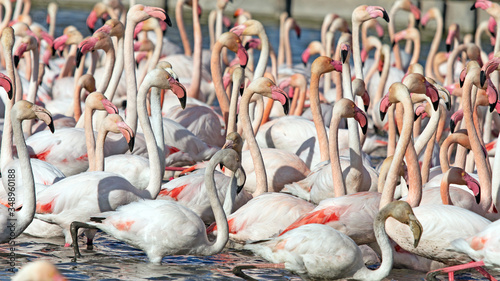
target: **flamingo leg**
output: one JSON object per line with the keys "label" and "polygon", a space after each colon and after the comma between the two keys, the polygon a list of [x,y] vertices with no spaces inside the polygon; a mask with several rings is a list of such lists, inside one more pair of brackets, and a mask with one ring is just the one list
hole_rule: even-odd
{"label": "flamingo leg", "polygon": [[79,250],[78,241],[78,229],[81,228],[85,228],[96,229],[96,227],[88,224],[86,223],[75,221],[71,223],[70,229],[73,243],[72,244],[74,251],[74,257],[71,262],[76,262],[77,258],[81,258],[82,257]]}
{"label": "flamingo leg", "polygon": [[480,272],[483,275],[491,281],[498,281],[494,277],[487,272],[482,266],[484,266],[484,262],[482,261],[478,261],[480,262],[471,262],[466,264],[453,266],[448,267],[435,270],[428,272],[426,276],[426,280],[435,280],[435,276],[442,273],[448,273],[448,277],[450,281],[454,280],[454,272],[461,270],[473,268]]}
{"label": "flamingo leg", "polygon": [[232,271],[237,276],[246,280],[253,281],[257,281],[257,279],[255,279],[249,276],[242,271],[242,270],[246,269],[265,268],[272,268],[285,269],[285,267],[284,263],[281,263],[277,264],[253,264],[247,265],[235,266]]}

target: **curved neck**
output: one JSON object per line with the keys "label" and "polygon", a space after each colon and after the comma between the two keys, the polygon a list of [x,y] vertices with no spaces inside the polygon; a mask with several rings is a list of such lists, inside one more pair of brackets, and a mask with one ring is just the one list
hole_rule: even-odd
{"label": "curved neck", "polygon": [[230,106],[228,119],[226,135],[232,132],[236,132],[236,118],[238,102],[239,92],[240,87],[244,80],[244,75],[242,75],[242,71],[238,71],[238,74],[235,73],[237,72],[233,72],[233,84],[232,88]]}
{"label": "curved neck", "polygon": [[400,134],[400,138],[398,142],[388,174],[384,187],[380,203],[380,209],[393,200],[393,195],[397,182],[399,176],[398,172],[407,148],[410,142],[413,129],[413,123],[414,119],[413,106],[410,98],[408,94],[409,93],[405,93],[400,95],[404,97],[400,101],[403,105],[404,114],[403,121],[402,129]]}
{"label": "curved neck", "polygon": [[100,126],[97,136],[96,146],[95,151],[95,163],[93,168],[91,170],[90,166],[90,162],[89,165],[89,171],[104,171],[104,144],[108,131],[103,127],[105,126]]}
{"label": "curved neck", "polygon": [[179,34],[180,34],[184,50],[184,54],[187,56],[191,56],[192,52],[186,32],[183,19],[183,9],[184,1],[186,0],[178,0],[176,6],[175,10],[177,26],[179,30]]}
{"label": "curved neck", "polygon": [[359,271],[354,274],[354,278],[361,280],[381,280],[387,276],[391,270],[393,265],[393,254],[389,239],[385,230],[385,222],[389,216],[387,212],[380,212],[375,219],[374,224],[374,229],[376,240],[381,250],[382,260],[379,268],[375,270],[371,270],[363,266]]}
{"label": "curved neck", "polygon": [[216,15],[215,34],[215,40],[216,40],[220,37],[222,33],[223,17],[223,10],[225,10],[218,7],[216,9]]}
{"label": "curved neck", "polygon": [[209,15],[208,18],[208,27],[210,42],[210,50],[212,50],[216,40],[215,37],[215,28],[217,13],[215,10],[212,10]]}
{"label": "curved neck", "polygon": [[149,62],[148,67],[148,72],[155,68],[160,58],[162,49],[163,47],[163,32],[159,26],[154,28],[154,32],[157,39],[154,50]]}
{"label": "curved neck", "polygon": [[427,146],[424,152],[424,158],[422,162],[421,172],[422,184],[427,182],[429,178],[429,176],[431,164],[434,148],[435,141],[437,133],[433,133],[431,137]]}
{"label": "curved neck", "polygon": [[147,190],[151,199],[155,199],[160,191],[162,178],[164,174],[160,172],[161,168],[161,164],[157,145],[155,141],[155,137],[153,133],[146,106],[147,94],[151,86],[153,77],[151,76],[146,76],[145,80],[140,86],[137,98],[138,105],[137,105],[139,121],[143,132],[149,157],[150,177],[148,185],[145,190]]}
{"label": "curved neck", "polygon": [[466,50],[466,44],[462,44],[454,48],[449,57],[447,61],[447,70],[444,85],[450,85],[453,83],[454,71],[455,62],[457,58],[461,53],[462,52]]}
{"label": "curved neck", "polygon": [[122,76],[123,69],[124,65],[124,41],[123,37],[122,37],[118,39],[117,45],[116,60],[114,66],[113,72],[107,88],[104,94],[108,99],[108,100],[112,101],[116,92],[117,87]]}
{"label": "curved neck", "polygon": [[156,144],[157,145],[160,162],[160,174],[165,168],[165,157],[166,159],[165,150],[165,144],[163,126],[162,108],[161,97],[161,90],[154,86],[151,90],[150,100],[151,114],[151,122]]}
{"label": "curved neck", "polygon": [[[37,47],[35,47],[31,52],[32,56],[31,65],[32,65],[31,76],[30,84],[28,92],[27,100],[35,104],[36,95],[38,90],[38,80],[39,66],[38,68],[39,62],[39,52]],[[25,126],[24,130],[29,137],[32,133],[32,125],[34,124],[34,120],[29,120],[29,126]]]}
{"label": "curved neck", "polygon": [[284,43],[285,59],[286,67],[291,68],[292,68],[292,52],[290,42],[290,37],[291,21],[289,21],[287,20],[285,25],[283,37],[284,40],[283,45]]}
{"label": "curved neck", "polygon": [[[347,189],[347,193],[354,193],[360,190],[362,183],[362,175],[364,168],[361,153],[361,146],[358,125],[357,121],[352,118],[347,119],[348,129],[349,147],[350,161],[351,163],[349,171],[346,177],[346,182],[350,183]],[[350,70],[350,65],[349,58],[345,60],[342,66],[343,97],[352,101],[355,101],[352,91],[351,75]]]}
{"label": "curved neck", "polygon": [[60,79],[71,75],[70,71],[71,72],[72,72],[75,65],[75,58],[77,51],[78,46],[74,44],[70,46],[70,49],[66,58],[66,60],[63,66],[57,79]]}
{"label": "curved neck", "polygon": [[299,93],[298,97],[297,106],[295,109],[294,115],[300,116],[301,115],[302,115],[303,110],[306,97],[307,85],[305,84],[299,86]]}
{"label": "curved neck", "polygon": [[78,122],[82,114],[81,103],[81,98],[80,100],[81,95],[81,91],[82,87],[78,82],[79,81],[75,81],[73,98],[73,102],[74,116],[76,122]]}
{"label": "curved neck", "polygon": [[[394,40],[395,28],[395,20],[394,22],[396,12],[400,9],[395,4],[391,9],[390,11],[389,18],[394,20],[390,21],[388,25],[388,30],[391,42],[395,41]],[[399,45],[394,43],[393,50],[395,60],[396,68],[403,70],[400,53],[399,50]]]}
{"label": "curved neck", "polygon": [[[415,38],[412,40],[414,45],[413,50],[413,52],[412,57],[410,61],[410,65],[417,63],[418,63],[419,58],[420,54],[421,45],[420,36],[419,38]],[[409,42],[411,42],[410,40]]]}
{"label": "curved neck", "polygon": [[127,125],[131,128],[134,133],[137,131],[137,88],[135,70],[135,63],[133,47],[133,41],[134,29],[137,24],[135,21],[127,20],[124,37],[124,58],[125,78],[127,86],[127,110],[126,121]]}
{"label": "curved neck", "polygon": [[217,98],[225,123],[228,124],[229,105],[229,101],[224,88],[221,72],[220,59],[220,55],[223,45],[221,42],[217,41],[214,46],[212,53],[211,60],[211,70],[213,82]]}
{"label": "curved neck", "polygon": [[420,155],[423,149],[427,144],[433,146],[433,143],[430,143],[429,141],[436,131],[438,126],[439,120],[440,120],[441,110],[439,106],[437,111],[432,110],[432,114],[428,123],[424,129],[415,143],[415,148],[417,155]]}
{"label": "curved neck", "polygon": [[216,165],[220,162],[222,154],[217,154],[209,163],[205,171],[205,184],[210,202],[211,207],[214,214],[216,224],[218,230],[216,239],[214,243],[208,246],[203,250],[203,254],[212,255],[218,253],[223,249],[227,242],[229,238],[229,229],[227,219],[217,194],[216,186],[214,178],[214,173]]}
{"label": "curved neck", "polygon": [[474,156],[475,163],[477,167],[481,188],[481,192],[480,205],[483,210],[488,211],[492,202],[491,193],[491,176],[488,171],[486,161],[480,141],[473,123],[472,117],[471,94],[473,84],[471,80],[475,78],[475,75],[479,75],[478,69],[473,69],[467,73],[463,87],[462,98],[463,111],[466,127],[470,141],[471,146]]}
{"label": "curved neck", "polygon": [[[12,126],[12,122],[4,122],[2,134],[2,138],[0,155],[1,163],[1,170],[13,159],[12,142],[13,133]],[[11,79],[12,83],[12,94],[16,93],[16,81],[14,71],[12,56],[12,46],[8,46],[2,45],[3,49],[3,53],[5,57],[6,70],[7,76]],[[7,99],[3,102],[6,102],[5,107],[4,120],[10,120],[11,113],[11,109],[15,101],[15,96],[10,100]]]}
{"label": "curved neck", "polygon": [[198,0],[192,0],[193,8],[193,33],[194,41],[193,64],[193,68],[191,84],[188,93],[189,96],[194,98],[199,99],[199,95],[201,79],[202,55],[202,35],[201,28],[197,12]]}
{"label": "curved neck", "polygon": [[436,30],[427,58],[425,68],[425,72],[426,76],[430,77],[436,80],[436,76],[433,72],[432,67],[432,63],[439,47],[440,41],[442,40],[443,20],[441,16],[439,11],[433,14],[435,14],[436,26]]}
{"label": "curved neck", "polygon": [[14,140],[17,150],[18,157],[20,162],[21,173],[23,178],[24,190],[24,200],[22,209],[18,212],[16,212],[16,217],[15,237],[21,234],[32,221],[35,211],[36,206],[35,191],[35,187],[32,169],[31,166],[30,159],[25,141],[21,126],[21,121],[14,116],[17,115],[13,112],[11,116],[11,120],[14,136]]}
{"label": "curved neck", "polygon": [[371,104],[378,104],[379,100],[382,98],[386,83],[389,75],[390,65],[390,51],[389,46],[385,45],[384,45],[381,50],[381,51],[383,55],[383,67],[381,75],[373,103]]}
{"label": "curved neck", "polygon": [[320,148],[321,161],[325,161],[328,160],[329,155],[328,140],[324,123],[321,111],[319,95],[319,86],[320,74],[313,72],[311,73],[310,88],[310,105],[317,134]]}
{"label": "curved neck", "polygon": [[247,89],[244,93],[241,100],[240,107],[240,113],[239,115],[241,119],[243,130],[243,136],[248,145],[250,152],[254,165],[255,174],[257,178],[256,181],[257,187],[253,195],[255,197],[259,195],[268,191],[267,176],[261,152],[259,147],[255,139],[251,126],[251,122],[249,114],[249,104],[252,97],[254,93]]}
{"label": "curved neck", "polygon": [[115,62],[115,53],[114,49],[111,44],[106,52],[106,56],[104,72],[100,87],[97,88],[97,91],[103,93],[105,92],[108,85],[111,77],[113,73],[113,69]]}
{"label": "curved neck", "polygon": [[4,13],[3,18],[0,24],[0,30],[2,30],[6,27],[7,27],[11,19],[12,13],[12,5],[10,1],[3,1],[3,3],[2,3],[5,10],[5,15]]}
{"label": "curved neck", "polygon": [[95,162],[96,164],[95,157],[95,138],[93,130],[92,116],[94,112],[94,109],[89,106],[85,106],[84,124],[84,128],[86,141],[87,152],[89,164],[89,170],[94,171],[95,169]]}
{"label": "curved neck", "polygon": [[332,113],[332,118],[330,123],[329,134],[330,141],[329,145],[329,149],[331,165],[333,182],[333,189],[335,197],[339,197],[345,195],[346,191],[344,179],[342,173],[339,156],[338,147],[338,132],[339,124],[341,120],[341,116],[335,112],[335,107]]}
{"label": "curved neck", "polygon": [[450,186],[449,176],[449,172],[445,173],[441,181],[440,188],[440,193],[443,205],[453,205],[453,203],[452,203],[449,191]]}
{"label": "curved neck", "polygon": [[355,68],[355,72],[356,78],[358,78],[362,80],[364,80],[364,75],[363,75],[361,58],[360,49],[360,36],[359,34],[360,24],[356,22],[357,23],[353,23],[352,38],[353,45],[352,50],[354,64]]}
{"label": "curved neck", "polygon": [[[265,70],[266,69],[269,55],[269,42],[268,37],[264,29],[262,31],[258,33],[258,37],[260,38],[261,42],[261,50],[260,57],[254,72],[254,79],[264,76]],[[279,61],[278,59],[278,63],[279,65]]]}

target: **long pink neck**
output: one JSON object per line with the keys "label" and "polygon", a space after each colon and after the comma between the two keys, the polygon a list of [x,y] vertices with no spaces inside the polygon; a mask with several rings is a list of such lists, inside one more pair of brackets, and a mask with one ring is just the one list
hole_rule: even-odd
{"label": "long pink neck", "polygon": [[212,52],[211,61],[211,70],[213,82],[216,94],[219,104],[224,120],[225,124],[228,124],[229,106],[229,100],[225,92],[221,73],[220,58],[220,53],[224,45],[221,42],[217,41],[214,45]]}
{"label": "long pink neck", "polygon": [[[425,68],[425,75],[432,78],[436,81],[436,76],[433,71],[432,69],[433,61],[439,47],[439,45],[442,39],[443,20],[440,14],[440,10],[436,12],[434,12],[435,17],[434,18],[436,21],[436,30],[427,58]],[[436,8],[432,8],[432,9],[436,9],[437,10]]]}
{"label": "long pink neck", "polygon": [[[179,34],[180,34],[184,50],[184,54],[187,56],[191,56],[192,54],[191,46],[190,46],[188,37],[187,36],[183,20],[183,9],[184,1],[177,1],[176,7],[175,10],[177,26],[179,30]],[[194,11],[197,8],[193,8]]]}
{"label": "long pink neck", "polygon": [[194,98],[199,99],[200,86],[201,82],[202,53],[202,35],[201,28],[197,12],[198,0],[192,0],[193,8],[193,30],[194,42],[193,65],[193,70],[191,84],[188,93],[189,96]]}
{"label": "long pink neck", "polygon": [[474,68],[467,73],[463,87],[462,100],[463,98],[463,109],[464,115],[463,119],[465,120],[466,127],[470,140],[472,150],[474,153],[474,160],[477,167],[481,188],[481,200],[480,204],[483,210],[487,211],[490,208],[492,200],[491,195],[491,176],[488,171],[486,161],[480,141],[473,123],[472,117],[471,94],[473,83],[473,79],[477,79],[479,75],[479,68]]}
{"label": "long pink neck", "polygon": [[346,189],[341,167],[340,162],[338,147],[338,134],[339,124],[341,120],[341,116],[335,112],[335,106],[332,114],[332,118],[330,123],[329,134],[330,140],[329,149],[331,164],[333,182],[333,186],[334,196],[338,197],[342,196],[346,194]]}
{"label": "long pink neck", "polygon": [[316,130],[318,137],[318,141],[320,148],[321,161],[325,161],[328,160],[329,154],[328,140],[324,123],[321,111],[319,95],[319,85],[320,73],[311,72],[310,91],[310,105]]}

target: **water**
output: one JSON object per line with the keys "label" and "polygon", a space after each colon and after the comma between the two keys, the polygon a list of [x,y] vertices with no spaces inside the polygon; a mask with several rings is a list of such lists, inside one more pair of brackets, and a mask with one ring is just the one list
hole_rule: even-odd
{"label": "water", "polygon": [[[89,251],[81,249],[83,257],[76,262],[70,261],[73,253],[71,248],[63,248],[64,242],[63,238],[51,239],[40,239],[22,235],[16,239],[16,271],[22,266],[29,262],[42,258],[51,261],[69,280],[215,280],[242,280],[232,274],[232,268],[236,265],[266,263],[263,259],[252,255],[251,253],[230,248],[217,255],[206,257],[184,256],[172,256],[163,258],[161,266],[152,265],[147,262],[147,258],[143,252],[116,240],[104,233],[98,232],[96,236],[94,251]],[[85,11],[60,9],[58,13],[56,36],[62,34],[63,28],[69,24],[75,25],[86,35],[90,35],[85,25],[85,20],[89,12]],[[305,49],[310,41],[319,39],[320,35],[318,28],[302,28],[302,39],[297,39],[295,35],[291,35],[294,63],[300,63],[300,52]],[[247,273],[258,280],[302,280],[299,276],[284,270],[271,269],[267,270],[248,270]],[[0,280],[9,280],[12,275],[9,264],[9,246],[3,243],[0,247]],[[399,269],[394,269],[386,280],[424,280],[425,275],[421,272]],[[278,21],[270,21],[265,24],[272,45],[277,49],[278,43]],[[457,275],[456,280],[487,280],[475,273],[464,273]],[[32,13],[33,20],[41,23],[45,22],[46,14],[45,10],[37,10]],[[180,45],[180,40],[176,26],[168,30],[167,36],[175,43]],[[204,34],[208,34],[206,26],[202,26]],[[208,48],[208,40],[204,40],[204,48]],[[79,245],[84,244],[82,237]]]}

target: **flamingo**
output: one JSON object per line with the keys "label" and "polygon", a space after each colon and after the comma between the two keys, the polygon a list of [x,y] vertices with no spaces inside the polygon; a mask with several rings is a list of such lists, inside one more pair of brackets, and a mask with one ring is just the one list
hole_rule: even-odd
{"label": "flamingo", "polygon": [[348,278],[356,280],[381,280],[389,274],[393,264],[392,249],[386,233],[385,221],[391,217],[410,227],[406,229],[413,233],[414,241],[413,245],[417,248],[422,232],[422,227],[407,202],[396,201],[391,203],[379,212],[373,223],[378,243],[382,251],[382,262],[379,268],[375,270],[371,270],[365,267],[361,251],[354,241],[344,234],[328,226],[317,224],[306,225],[289,232],[285,235],[270,239],[262,240],[247,244],[244,248],[248,249],[274,263],[274,265],[248,266],[235,267],[233,270],[237,275],[242,276],[240,269],[262,267],[284,268],[300,274],[306,274],[312,278],[326,278],[331,279]]}
{"label": "flamingo", "polygon": [[124,178],[116,174],[98,171],[78,174],[64,179],[39,194],[37,218],[47,222],[61,226],[67,247],[71,243],[70,224],[74,221],[88,221],[91,215],[102,212],[114,210],[119,206],[141,199],[155,199],[160,189],[161,180],[164,172],[161,166],[158,150],[147,114],[145,102],[148,90],[152,87],[171,88],[168,80],[169,74],[161,69],[155,69],[148,74],[140,88],[138,94],[140,121],[143,128],[147,146],[149,152],[150,178],[148,186],[143,190],[139,190]]}
{"label": "flamingo", "polygon": [[[0,236],[0,243],[4,243],[20,235],[26,229],[33,219],[35,211],[35,186],[28,152],[21,126],[21,121],[38,118],[45,121],[49,126],[53,126],[51,116],[49,112],[43,108],[26,101],[22,100],[13,105],[11,116],[12,127],[14,134],[14,138],[20,162],[20,169],[9,169],[7,175],[16,175],[18,170],[23,176],[25,188],[23,192],[24,202],[24,206],[21,210],[17,211],[12,207],[0,206],[0,223],[1,227]],[[10,192],[14,192],[16,188],[7,184],[7,188]],[[8,202],[12,205],[16,204],[9,198]],[[15,222],[10,221],[14,214]],[[10,227],[14,223],[14,228]],[[12,199],[15,201],[15,197]]]}
{"label": "flamingo", "polygon": [[160,264],[163,256],[168,255],[183,255],[187,254],[208,255],[213,255],[222,251],[228,239],[228,228],[225,214],[218,198],[213,175],[216,166],[220,163],[235,172],[240,166],[240,159],[238,153],[231,149],[224,149],[216,153],[211,159],[205,171],[205,183],[213,212],[221,229],[214,242],[210,242],[207,236],[204,222],[197,214],[175,201],[155,200],[147,200],[136,202],[120,207],[116,211],[100,214],[103,218],[93,218],[99,222],[80,223],[76,221],[71,224],[75,256],[74,261],[81,256],[78,249],[77,232],[79,227],[95,228],[100,229],[118,239],[126,242],[146,252],[150,262],[154,264]]}

